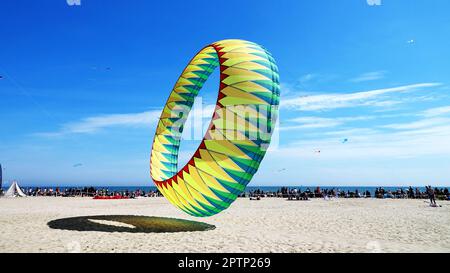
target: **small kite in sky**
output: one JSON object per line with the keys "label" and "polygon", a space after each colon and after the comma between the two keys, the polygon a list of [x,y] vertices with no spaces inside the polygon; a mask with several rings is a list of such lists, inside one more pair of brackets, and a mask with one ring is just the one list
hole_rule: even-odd
{"label": "small kite in sky", "polygon": [[285,168],[278,170],[278,172],[281,172],[286,170],[286,168]]}
{"label": "small kite in sky", "polygon": [[412,38],[411,40],[408,40],[407,43],[409,44],[413,44],[415,42]]}
{"label": "small kite in sky", "polygon": [[83,164],[79,163],[75,164],[72,166],[75,168],[83,166]]}
{"label": "small kite in sky", "polygon": [[321,152],[321,150],[316,150],[315,153],[320,154]]}
{"label": "small kite in sky", "polygon": [[348,141],[348,139],[346,138],[342,140],[342,143],[347,143]]}

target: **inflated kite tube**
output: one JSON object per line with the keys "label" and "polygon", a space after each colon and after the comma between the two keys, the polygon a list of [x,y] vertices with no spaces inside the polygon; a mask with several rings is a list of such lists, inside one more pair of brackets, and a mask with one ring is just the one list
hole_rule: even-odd
{"label": "inflated kite tube", "polygon": [[[275,61],[269,52],[257,44],[242,40],[223,40],[204,47],[189,63],[177,81],[162,112],[156,131],[153,144],[150,163],[151,176],[159,191],[174,205],[191,215],[201,217],[214,215],[226,209],[243,192],[257,170],[267,150],[275,124],[278,108],[280,91],[278,70]],[[192,107],[196,96],[211,73],[220,65],[220,84],[218,97],[212,120],[200,145],[188,163],[177,172],[178,154],[183,126]]]}

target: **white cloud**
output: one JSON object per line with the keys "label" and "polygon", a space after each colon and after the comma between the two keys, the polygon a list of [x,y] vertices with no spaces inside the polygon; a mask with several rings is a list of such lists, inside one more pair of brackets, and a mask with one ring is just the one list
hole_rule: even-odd
{"label": "white cloud", "polygon": [[135,126],[146,125],[151,124],[156,122],[160,114],[160,111],[148,111],[148,112],[125,114],[117,114],[107,115],[92,117],[87,118],[79,122],[66,125],[65,130],[73,133],[88,133],[96,131],[103,128],[118,126]]}
{"label": "white cloud", "polygon": [[450,106],[442,106],[444,107],[440,107],[429,109],[423,112],[423,115],[428,117],[432,117],[437,116],[448,114],[450,113]]}
{"label": "white cloud", "polygon": [[426,119],[418,120],[408,123],[401,123],[384,125],[383,127],[386,128],[398,130],[406,130],[417,129],[426,128],[432,126],[443,125],[450,124],[450,118],[429,118],[431,119]]}
{"label": "white cloud", "polygon": [[70,122],[62,125],[61,129],[55,132],[42,133],[38,133],[37,135],[44,136],[59,136],[69,134],[79,134],[94,133],[101,130],[106,128],[119,127],[125,127],[148,126],[157,122],[159,117],[162,112],[158,110],[149,111],[138,113],[119,114],[101,115],[85,118],[79,121],[75,122]]}
{"label": "white cloud", "polygon": [[342,124],[342,122],[337,120],[327,118],[313,117],[304,117],[300,118],[296,118],[289,121],[296,123],[300,123],[299,125],[283,126],[279,129],[283,131],[287,130],[306,129],[328,128],[338,126]]}
{"label": "white cloud", "polygon": [[408,92],[433,87],[440,86],[440,83],[420,83],[418,84],[407,85],[391,88],[379,89],[359,92],[351,93],[336,93],[316,95],[304,96],[285,99],[280,102],[282,107],[287,107],[285,108],[305,111],[311,111],[328,110],[340,108],[367,106],[384,107],[393,105],[393,100],[385,99],[382,96],[390,94]]}
{"label": "white cloud", "polygon": [[283,126],[279,129],[283,131],[287,130],[310,129],[327,128],[336,127],[344,124],[349,122],[367,120],[376,118],[373,116],[365,116],[343,117],[327,118],[312,116],[308,116],[306,117],[302,117],[294,118],[287,121],[295,124],[294,125],[288,126]]}
{"label": "white cloud", "polygon": [[345,137],[357,135],[373,135],[379,132],[379,131],[374,129],[368,128],[353,128],[349,129],[346,129],[333,131],[325,132],[322,134],[325,135],[335,137]]}
{"label": "white cloud", "polygon": [[439,155],[446,156],[450,155],[450,126],[438,126],[425,129],[399,132],[393,133],[377,133],[369,131],[365,134],[346,136],[350,140],[343,145],[337,138],[331,138],[316,140],[308,140],[296,142],[291,144],[287,147],[280,148],[275,152],[281,154],[288,160],[316,158],[318,156],[313,152],[318,149],[321,150],[320,158],[325,159],[332,159],[336,160],[355,159],[368,160],[366,159],[382,158],[386,159],[393,158],[410,158],[430,155],[437,156]]}
{"label": "white cloud", "polygon": [[[280,148],[276,152],[280,152],[290,160],[305,158],[305,159],[318,157],[313,151],[317,149],[321,150],[321,157],[324,159],[359,159],[363,160],[377,158],[412,158],[426,156],[446,156],[450,155],[450,118],[426,118],[409,122],[381,126],[384,130],[380,130],[369,128],[354,128],[336,131],[331,130],[322,134],[325,138],[303,140],[288,144],[288,146]],[[350,139],[346,144],[342,144],[338,139],[344,137]],[[395,130],[386,130],[386,128]]]}
{"label": "white cloud", "polygon": [[318,76],[314,74],[309,73],[311,74],[308,74],[304,75],[299,78],[299,83],[302,84],[306,84],[306,83],[311,81],[312,80]]}
{"label": "white cloud", "polygon": [[[75,122],[69,122],[62,125],[60,130],[53,132],[37,133],[38,136],[50,137],[74,134],[92,134],[108,128],[125,127],[129,128],[132,127],[145,127],[154,126],[158,122],[162,110],[153,110],[144,112],[134,113],[99,115],[85,118]],[[195,125],[194,131],[199,130],[201,131],[205,124],[204,119],[211,118],[215,105],[203,105],[200,103],[195,103],[191,113],[185,125],[185,131]],[[200,118],[200,122],[196,122],[195,118]]]}
{"label": "white cloud", "polygon": [[381,79],[385,77],[386,71],[376,71],[374,72],[370,72],[362,74],[355,78],[351,79],[352,82],[358,82],[371,81]]}

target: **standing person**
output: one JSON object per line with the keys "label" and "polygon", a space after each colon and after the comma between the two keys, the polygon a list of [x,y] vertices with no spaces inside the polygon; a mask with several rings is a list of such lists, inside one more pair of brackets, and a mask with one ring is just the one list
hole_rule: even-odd
{"label": "standing person", "polygon": [[430,200],[430,205],[432,206],[436,206],[435,195],[434,191],[430,185],[426,188],[426,189],[428,196]]}
{"label": "standing person", "polygon": [[413,199],[414,199],[414,194],[413,189],[410,185],[409,187],[408,192],[408,198]]}
{"label": "standing person", "polygon": [[421,199],[422,197],[422,195],[419,189],[416,187],[415,190],[415,198]]}

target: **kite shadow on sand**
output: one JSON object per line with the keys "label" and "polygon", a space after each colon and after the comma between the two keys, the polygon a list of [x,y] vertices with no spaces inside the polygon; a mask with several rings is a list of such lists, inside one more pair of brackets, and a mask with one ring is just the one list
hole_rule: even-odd
{"label": "kite shadow on sand", "polygon": [[50,221],[46,224],[53,229],[80,231],[116,232],[140,233],[168,233],[181,232],[206,231],[215,229],[214,225],[193,221],[180,219],[160,217],[137,216],[125,215],[103,215],[99,216],[85,216],[59,219]]}

